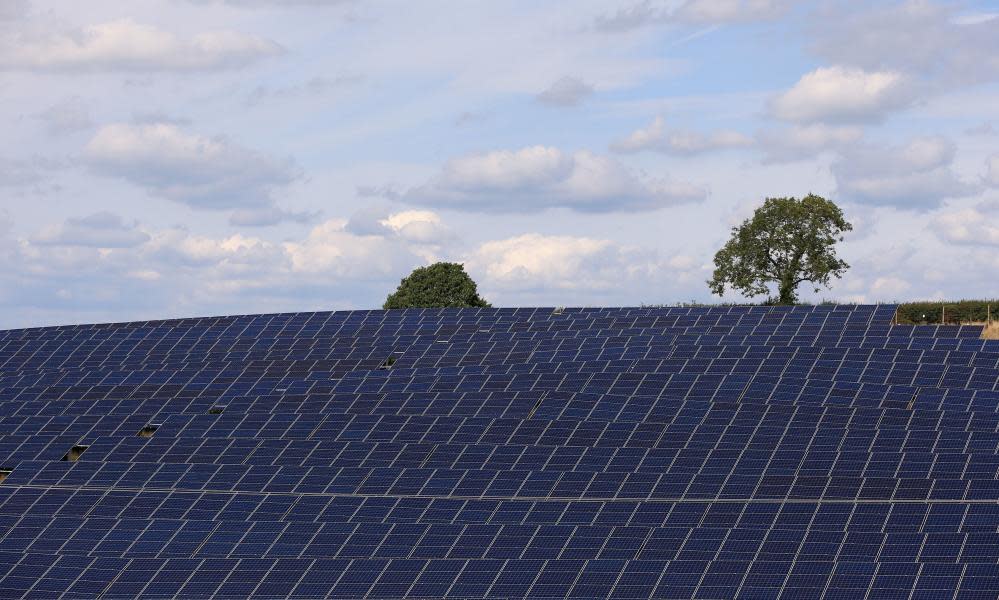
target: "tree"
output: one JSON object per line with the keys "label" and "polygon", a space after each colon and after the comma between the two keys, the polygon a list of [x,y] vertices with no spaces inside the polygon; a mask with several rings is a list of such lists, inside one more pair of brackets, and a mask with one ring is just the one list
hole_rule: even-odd
{"label": "tree", "polygon": [[828,286],[832,277],[840,278],[850,265],[837,257],[834,246],[843,239],[843,234],[853,229],[838,206],[822,197],[810,194],[800,200],[792,197],[768,198],[752,217],[732,229],[732,237],[714,256],[715,268],[712,279],[707,282],[713,294],[722,295],[727,285],[749,297],[770,293],[770,284],[776,284],[778,294],[776,300],[780,304],[794,304],[797,300],[797,286],[804,282],[810,282],[818,293],[820,286]]}
{"label": "tree", "polygon": [[466,274],[462,265],[458,263],[439,262],[428,266],[417,268],[408,276],[402,280],[397,290],[388,296],[383,306],[384,309],[449,307],[491,307],[488,303],[478,295],[476,283]]}

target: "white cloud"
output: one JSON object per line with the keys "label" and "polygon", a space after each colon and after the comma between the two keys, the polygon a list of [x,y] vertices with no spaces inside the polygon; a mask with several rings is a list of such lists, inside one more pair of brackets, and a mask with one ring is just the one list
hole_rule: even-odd
{"label": "white cloud", "polygon": [[843,125],[837,126],[817,123],[803,125],[794,125],[788,128],[772,129],[760,132],[757,137],[759,147],[764,152],[763,163],[778,163],[809,159],[827,151],[845,149],[858,142],[863,136],[863,127]]}
{"label": "white cloud", "polygon": [[80,218],[70,218],[61,224],[45,228],[30,239],[31,243],[41,245],[66,246],[78,246],[98,248],[127,248],[141,245],[150,239],[149,235],[139,229],[136,223],[126,223],[120,216],[107,212],[99,212]]}
{"label": "white cloud", "polygon": [[646,151],[653,151],[676,155],[694,155],[719,150],[747,147],[753,145],[753,140],[738,132],[729,130],[722,130],[706,134],[692,131],[667,130],[663,117],[656,117],[648,127],[637,129],[624,138],[613,143],[610,148],[616,152],[627,153]]}
{"label": "white cloud", "polygon": [[355,235],[393,237],[415,244],[438,246],[455,238],[454,232],[446,225],[438,214],[425,210],[409,210],[392,212],[387,206],[365,206],[353,214],[344,226],[345,231]]}
{"label": "white cloud", "polygon": [[391,213],[390,209],[387,205],[381,204],[368,204],[366,203],[349,217],[344,227],[345,230],[355,235],[385,235],[390,231],[386,224],[388,218]]}
{"label": "white cloud", "polygon": [[985,182],[992,187],[999,187],[999,154],[995,154],[987,159],[986,167]]}
{"label": "white cloud", "polygon": [[[267,312],[290,306],[306,310],[376,306],[411,268],[439,259],[422,246],[390,232],[383,236],[358,236],[344,230],[344,219],[333,219],[311,229],[306,236],[280,243],[242,233],[221,236],[197,234],[180,227],[152,231],[124,222],[114,215],[98,214],[43,229],[42,233],[23,240],[4,237],[4,213],[0,210],[0,307],[0,324],[100,321],[192,315]],[[434,217],[417,214],[391,216],[391,222],[401,230]]]}
{"label": "white cloud", "polygon": [[242,269],[256,265],[262,278],[266,275],[266,271],[283,262],[282,252],[279,246],[262,238],[237,234],[222,238],[200,235],[194,235],[182,228],[174,228],[153,233],[151,240],[142,249],[142,256],[150,260],[151,264],[158,264],[162,270],[179,266],[190,268],[203,268],[210,267],[232,271],[237,268]]}
{"label": "white cloud", "polygon": [[842,158],[833,163],[831,169],[837,183],[837,194],[844,199],[874,205],[891,205],[909,209],[926,209],[939,206],[944,199],[966,196],[978,191],[977,187],[959,179],[950,167],[956,150],[953,143],[943,137],[919,137],[900,147],[891,147],[875,145],[860,145],[843,152]]}
{"label": "white cloud", "polygon": [[771,106],[772,113],[780,119],[802,123],[817,122],[838,123],[879,121],[890,112],[910,105],[915,98],[913,86],[902,73],[887,70],[867,71],[856,68],[834,66],[817,69],[804,75],[792,88],[774,99]]}
{"label": "white cloud", "polygon": [[382,236],[356,236],[346,230],[347,221],[342,219],[332,219],[313,228],[305,240],[298,242],[287,242],[282,246],[290,261],[292,271],[303,273],[325,273],[341,277],[349,277],[357,279],[370,279],[385,278],[402,271],[413,262],[414,256],[404,247]]}
{"label": "white cloud", "polygon": [[703,188],[687,183],[640,177],[615,160],[584,151],[567,154],[553,147],[533,146],[514,151],[504,150],[452,159],[445,164],[440,174],[425,185],[409,190],[400,198],[405,202],[470,211],[491,212],[537,212],[548,208],[563,207],[585,212],[631,211],[650,210],[672,205],[703,200],[707,193]]}
{"label": "white cloud", "polygon": [[[21,241],[15,247],[20,259],[14,262],[22,272],[47,273],[46,281],[58,281],[62,287],[74,291],[76,279],[86,280],[101,271],[106,286],[126,278],[146,282],[162,281],[164,296],[161,301],[169,305],[170,299],[185,295],[224,296],[241,290],[274,288],[273,293],[293,299],[305,289],[316,287],[328,288],[348,281],[353,285],[366,281],[378,281],[386,286],[417,264],[426,262],[422,254],[412,251],[408,241],[399,236],[358,236],[345,231],[343,219],[332,219],[312,228],[305,237],[280,243],[242,233],[225,236],[194,234],[183,228],[145,230],[114,215],[102,213],[43,229],[42,233]],[[398,223],[428,218],[413,215],[410,219],[403,217]],[[0,267],[0,275],[10,271]]]}
{"label": "white cloud", "polygon": [[383,225],[394,231],[400,231],[415,223],[424,223],[441,224],[441,219],[437,214],[430,211],[411,210],[391,214],[379,222]]}
{"label": "white cloud", "polygon": [[116,70],[141,71],[168,70],[204,70],[240,67],[281,52],[281,47],[269,40],[233,31],[217,31],[201,33],[188,38],[128,19],[121,19],[70,31],[34,31],[30,33],[20,32],[0,48],[0,68],[17,69],[71,71],[93,71]]}
{"label": "white cloud", "polygon": [[594,90],[592,86],[577,78],[568,76],[561,78],[555,82],[548,88],[536,96],[538,101],[549,106],[562,107],[575,106],[592,94]]}
{"label": "white cloud", "polygon": [[535,287],[539,286],[571,289],[585,287],[593,284],[593,268],[600,264],[619,266],[615,258],[617,250],[611,242],[606,240],[566,236],[545,236],[538,234],[525,234],[511,238],[483,243],[470,257],[468,263],[470,268],[483,271],[490,285],[505,287]]}
{"label": "white cloud", "polygon": [[989,217],[982,207],[973,207],[944,213],[934,218],[931,227],[938,237],[947,242],[958,244],[994,246],[999,246],[999,220]]}
{"label": "white cloud", "polygon": [[571,175],[574,167],[573,159],[556,148],[540,146],[534,146],[515,151],[504,150],[452,159],[446,163],[443,169],[442,178],[451,188],[461,190],[473,190],[482,188],[511,191],[545,184],[553,180],[561,180]]}
{"label": "white cloud", "polygon": [[910,283],[900,278],[891,276],[879,277],[874,280],[870,286],[870,290],[874,297],[888,299],[892,299],[901,298],[912,287]]}
{"label": "white cloud", "polygon": [[699,262],[689,255],[664,256],[655,250],[621,245],[611,240],[591,237],[527,233],[513,237],[484,242],[465,257],[464,263],[487,297],[498,302],[508,301],[515,304],[557,303],[576,306],[604,298],[603,302],[618,303],[643,297],[654,299],[660,297],[664,288],[676,293],[679,288],[703,287],[704,271]]}
{"label": "white cloud", "polygon": [[297,178],[297,171],[291,162],[272,159],[220,137],[210,138],[185,131],[171,123],[142,124],[119,124],[103,126],[84,148],[84,160],[96,172],[126,180],[145,189],[152,194],[201,209],[272,209],[271,194],[275,188],[287,185]]}
{"label": "white cloud", "polygon": [[410,210],[390,214],[385,218],[379,221],[381,225],[400,237],[410,242],[426,244],[439,244],[453,237],[453,232],[444,224],[439,216],[434,212],[422,210]]}

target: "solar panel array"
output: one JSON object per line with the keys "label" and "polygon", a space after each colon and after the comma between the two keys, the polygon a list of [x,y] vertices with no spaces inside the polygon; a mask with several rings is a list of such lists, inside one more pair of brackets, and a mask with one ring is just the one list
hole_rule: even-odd
{"label": "solar panel array", "polygon": [[260,315],[0,331],[0,597],[77,598],[189,597],[200,598],[821,598],[998,598],[999,590],[999,342],[980,339],[980,327],[892,326],[893,306],[414,310]]}

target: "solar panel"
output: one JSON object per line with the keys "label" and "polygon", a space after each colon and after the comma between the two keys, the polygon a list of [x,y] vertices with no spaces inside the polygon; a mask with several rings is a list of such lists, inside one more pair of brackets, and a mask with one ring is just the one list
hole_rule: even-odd
{"label": "solar panel", "polygon": [[373,311],[256,315],[0,331],[0,596],[55,598],[176,597],[737,598],[995,598],[999,590],[999,343],[980,339],[980,327],[895,326],[893,305],[791,307],[570,308]]}

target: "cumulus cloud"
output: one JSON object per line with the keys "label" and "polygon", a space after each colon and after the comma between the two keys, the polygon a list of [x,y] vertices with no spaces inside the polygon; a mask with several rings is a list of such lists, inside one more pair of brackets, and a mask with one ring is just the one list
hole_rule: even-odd
{"label": "cumulus cloud", "polygon": [[983,206],[980,206],[953,211],[945,212],[934,219],[931,226],[934,232],[944,241],[956,244],[969,245],[999,246],[999,220],[989,215]]}
{"label": "cumulus cloud", "polygon": [[698,132],[666,129],[663,117],[656,117],[648,127],[637,129],[623,139],[613,142],[610,149],[622,153],[631,153],[643,151],[652,151],[676,155],[694,155],[719,150],[747,147],[753,145],[753,140],[739,132],[728,130],[722,130],[706,134]]}
{"label": "cumulus cloud", "polygon": [[465,265],[487,295],[499,301],[507,297],[516,303],[523,303],[525,297],[536,303],[580,304],[580,293],[591,299],[603,297],[609,302],[635,301],[636,297],[647,295],[654,298],[665,286],[675,291],[678,286],[701,285],[704,273],[698,261],[687,255],[665,256],[656,251],[644,248],[625,246],[608,239],[574,236],[528,233],[513,237],[485,242],[465,257]]}
{"label": "cumulus cloud", "polygon": [[883,276],[875,279],[870,286],[870,290],[874,297],[881,298],[889,298],[893,299],[902,297],[908,291],[913,287],[908,281],[892,276]]}
{"label": "cumulus cloud", "polygon": [[410,242],[418,244],[439,245],[455,238],[454,232],[444,224],[440,216],[432,211],[418,210],[392,211],[387,206],[366,206],[355,212],[344,226],[345,231],[357,235],[371,235],[395,237]]}
{"label": "cumulus cloud", "polygon": [[585,212],[638,211],[703,200],[707,194],[706,190],[693,184],[640,177],[615,160],[584,151],[567,154],[554,147],[534,146],[512,151],[504,150],[467,156],[449,160],[438,175],[426,184],[407,191],[401,198],[405,202],[470,211],[489,212],[537,212],[548,208],[563,207]]}
{"label": "cumulus cloud", "polygon": [[45,228],[29,240],[34,244],[60,246],[80,246],[98,248],[127,248],[141,245],[150,239],[149,235],[139,229],[137,223],[126,223],[120,216],[107,212],[99,212],[84,217],[67,219],[61,224]]}
{"label": "cumulus cloud", "polygon": [[[358,236],[344,230],[344,219],[332,219],[311,228],[306,235],[281,242],[243,233],[217,235],[191,232],[185,228],[148,229],[106,213],[66,221],[25,239],[4,238],[2,210],[0,214],[0,304],[0,325],[34,322],[45,314],[56,315],[46,322],[64,322],[85,315],[87,320],[120,320],[124,318],[163,318],[168,316],[258,312],[295,306],[302,309],[343,308],[374,305],[412,268],[437,259],[424,244],[412,242],[402,235]],[[417,214],[392,217],[390,225],[402,229],[433,217]]]}
{"label": "cumulus cloud", "polygon": [[944,199],[964,196],[978,192],[979,188],[958,178],[951,167],[955,152],[954,144],[943,137],[919,137],[898,148],[876,145],[860,145],[845,151],[840,159],[833,163],[831,169],[837,183],[837,193],[845,199],[873,205],[889,205],[911,209],[927,209],[939,206]]}
{"label": "cumulus cloud", "polygon": [[347,221],[343,219],[331,219],[313,228],[305,239],[299,242],[285,242],[283,248],[289,259],[292,271],[303,273],[325,273],[342,277],[362,279],[384,278],[403,271],[407,265],[411,264],[414,256],[406,247],[381,236],[356,236],[346,230]]}
{"label": "cumulus cloud", "polygon": [[560,107],[576,106],[595,91],[592,86],[577,78],[568,76],[561,78],[555,82],[548,88],[536,96],[537,100],[541,103],[549,106]]}
{"label": "cumulus cloud", "polygon": [[264,58],[278,54],[283,50],[276,43],[262,38],[232,31],[217,31],[200,33],[188,38],[128,19],[121,19],[68,31],[40,31],[20,32],[0,47],[0,68],[17,69],[67,71],[104,71],[113,70],[136,71],[175,70],[183,71],[221,69],[241,67]]}
{"label": "cumulus cloud", "polygon": [[357,235],[385,235],[389,232],[384,222],[391,213],[391,209],[387,205],[381,204],[366,204],[354,212],[347,221],[344,227],[345,231]]}
{"label": "cumulus cloud", "polygon": [[468,260],[470,268],[484,272],[490,284],[502,287],[552,287],[568,289],[593,286],[595,273],[601,266],[613,268],[620,265],[616,258],[617,248],[608,240],[566,236],[545,236],[538,234],[525,234],[516,237],[483,243]]}
{"label": "cumulus cloud", "polygon": [[258,275],[263,279],[272,269],[279,269],[287,263],[279,245],[255,236],[248,236],[241,233],[223,237],[192,234],[186,228],[172,228],[153,232],[150,241],[141,248],[140,256],[146,265],[164,271],[178,267],[200,269],[211,267],[218,272],[248,272],[253,265],[257,265]]}
{"label": "cumulus cloud", "polygon": [[834,66],[817,69],[806,74],[789,90],[779,95],[772,101],[771,110],[776,117],[784,120],[803,123],[817,122],[838,123],[881,121],[890,112],[910,105],[915,97],[913,84],[901,73],[889,70],[867,71],[857,68]]}
{"label": "cumulus cloud", "polygon": [[123,179],[144,188],[151,194],[202,209],[272,209],[273,201],[271,195],[274,189],[289,184],[299,176],[296,169],[289,160],[276,160],[240,146],[222,137],[211,138],[188,132],[171,123],[133,124],[118,124],[103,126],[87,144],[83,154],[85,162],[97,173]]}
{"label": "cumulus cloud", "polygon": [[390,214],[378,222],[386,229],[405,240],[416,243],[429,244],[438,244],[453,237],[453,233],[442,221],[439,215],[431,211],[419,210],[410,210]]}
{"label": "cumulus cloud", "polygon": [[838,125],[828,125],[820,123],[806,124],[760,131],[757,135],[757,144],[764,154],[763,163],[782,163],[813,158],[827,151],[843,150],[860,141],[863,136],[863,128],[858,126]]}
{"label": "cumulus cloud", "polygon": [[[701,285],[704,273],[699,261],[688,255],[664,256],[654,250],[625,246],[607,239],[532,233],[485,242],[462,256],[446,246],[438,249],[439,236],[429,229],[446,227],[438,214],[423,210],[390,211],[378,219],[381,233],[358,234],[348,229],[346,219],[330,219],[310,229],[306,235],[278,243],[246,232],[223,236],[195,233],[183,228],[147,229],[106,213],[66,221],[7,247],[0,236],[0,277],[5,289],[31,290],[20,302],[31,303],[36,319],[43,306],[54,314],[90,315],[89,320],[161,317],[181,314],[242,313],[265,310],[345,307],[374,305],[413,267],[442,259],[463,260],[484,289],[508,295],[511,302],[524,303],[524,298],[580,302],[581,294],[620,301],[643,293],[654,299],[664,285]],[[10,322],[10,311],[0,316]]]}

